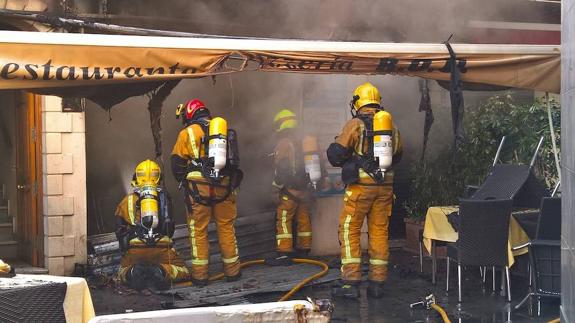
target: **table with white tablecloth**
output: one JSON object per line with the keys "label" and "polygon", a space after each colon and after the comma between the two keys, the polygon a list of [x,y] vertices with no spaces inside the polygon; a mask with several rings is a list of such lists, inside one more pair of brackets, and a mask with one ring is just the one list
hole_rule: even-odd
{"label": "table with white tablecloth", "polygon": [[[66,284],[65,295],[62,301],[62,309],[65,316],[66,322],[87,322],[95,316],[95,314],[89,289],[85,279],[76,277],[68,277],[45,275],[31,275],[19,274],[11,278],[0,278],[0,293],[10,293],[10,295],[16,295],[20,292],[23,293],[33,288],[40,288],[43,286],[58,286],[64,283]],[[42,295],[36,295],[39,301],[42,302]],[[27,310],[34,311],[33,306]]]}

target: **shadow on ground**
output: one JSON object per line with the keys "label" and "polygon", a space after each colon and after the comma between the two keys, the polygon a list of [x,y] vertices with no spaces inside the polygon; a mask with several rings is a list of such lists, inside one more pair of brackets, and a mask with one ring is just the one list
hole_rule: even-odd
{"label": "shadow on ground", "polygon": [[[504,296],[499,295],[499,290],[492,292],[490,274],[485,285],[482,285],[478,268],[470,268],[464,271],[463,296],[463,303],[458,306],[456,281],[452,281],[450,293],[445,292],[445,261],[439,260],[438,281],[436,286],[432,286],[428,260],[423,275],[416,270],[419,266],[417,256],[395,248],[391,253],[389,278],[387,283],[385,296],[380,299],[369,299],[366,294],[366,283],[362,284],[361,296],[358,300],[346,299],[334,299],[335,310],[332,316],[332,322],[443,322],[436,312],[421,307],[410,309],[410,304],[421,300],[430,293],[434,293],[438,304],[444,308],[452,322],[479,323],[513,322],[546,322],[559,316],[559,301],[542,301],[541,317],[530,317],[525,306],[516,311],[512,308],[527,294],[527,281],[519,277],[512,277],[512,304],[507,303]],[[116,313],[123,313],[127,310],[134,311],[161,310],[161,302],[172,298],[153,294],[118,294],[112,288],[92,289],[92,295],[97,315]],[[319,298],[330,298],[329,283],[306,288],[296,294],[292,299]],[[255,303],[276,301],[282,293],[270,293],[261,295],[253,295],[246,298]],[[497,274],[496,286],[501,285]],[[456,277],[454,270],[451,277]]]}

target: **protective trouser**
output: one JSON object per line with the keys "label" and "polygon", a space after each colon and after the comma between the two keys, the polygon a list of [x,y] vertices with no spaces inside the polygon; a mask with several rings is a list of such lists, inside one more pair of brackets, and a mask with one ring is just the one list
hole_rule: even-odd
{"label": "protective trouser", "polygon": [[[212,216],[215,220],[220,250],[224,267],[224,274],[229,277],[237,276],[240,271],[240,264],[235,232],[234,223],[237,216],[236,199],[236,195],[234,191],[223,201],[215,204],[211,206],[202,204],[190,197],[192,210],[188,210],[187,220],[189,231],[189,237],[191,249],[192,269],[192,278],[198,280],[208,280],[209,253],[208,225]],[[217,187],[211,186],[206,183],[196,183],[199,194],[203,197],[222,198],[226,193],[227,189],[224,187]],[[193,189],[191,183],[189,189]]]}
{"label": "protective trouser", "polygon": [[[278,252],[287,253],[293,252],[293,240],[296,239],[296,249],[303,250],[310,250],[312,236],[310,214],[311,216],[311,204],[307,201],[298,200],[281,192],[279,196],[280,200],[277,209],[276,234]],[[294,238],[293,229],[293,222],[295,216],[297,235]],[[298,194],[296,191],[292,195],[305,197],[305,193]]]}
{"label": "protective trouser", "polygon": [[387,277],[387,267],[389,254],[388,245],[388,229],[393,199],[393,186],[389,184],[374,186],[355,184],[350,184],[346,190],[344,198],[344,207],[339,219],[339,239],[341,247],[341,272],[342,280],[349,282],[359,282],[361,278],[361,248],[360,243],[361,229],[365,217],[367,216],[368,224],[369,250],[370,261],[369,274],[369,280],[379,282],[385,281]]}
{"label": "protective trouser", "polygon": [[171,281],[189,279],[189,272],[183,260],[179,256],[174,248],[164,247],[135,247],[129,249],[122,257],[118,277],[122,282],[126,282],[126,278],[128,273],[133,266],[137,264],[154,265],[160,266],[166,274],[166,279],[173,280]]}

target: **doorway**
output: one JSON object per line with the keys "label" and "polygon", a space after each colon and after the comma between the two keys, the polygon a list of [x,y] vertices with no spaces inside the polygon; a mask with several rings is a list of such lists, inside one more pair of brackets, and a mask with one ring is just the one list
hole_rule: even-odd
{"label": "doorway", "polygon": [[21,91],[0,91],[0,259],[23,262],[33,266],[43,266],[43,225],[42,221],[41,132],[41,97]]}

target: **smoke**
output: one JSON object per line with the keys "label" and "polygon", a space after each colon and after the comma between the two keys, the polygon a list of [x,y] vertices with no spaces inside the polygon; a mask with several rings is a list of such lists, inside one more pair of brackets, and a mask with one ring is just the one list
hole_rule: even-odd
{"label": "smoke", "polygon": [[[222,76],[182,81],[164,102],[162,118],[162,152],[166,161],[182,126],[173,113],[176,106],[192,98],[201,98],[214,115],[226,118],[230,126],[238,131],[241,162],[245,175],[240,191],[238,206],[240,216],[275,207],[271,185],[273,175],[271,153],[275,143],[274,115],[282,108],[291,108],[299,113],[305,132],[318,135],[321,150],[325,149],[348,119],[350,94],[357,85],[370,81],[382,91],[384,108],[390,111],[402,135],[405,153],[396,178],[399,182],[408,180],[410,164],[419,159],[421,151],[424,113],[418,113],[419,99],[418,81],[414,78],[391,76],[310,75],[279,73],[246,72],[239,74]],[[238,1],[180,0],[164,1],[160,6],[157,0],[125,0],[109,2],[111,13],[117,15],[151,17],[155,19],[115,18],[110,23],[203,33],[262,37],[391,42],[444,42],[452,33],[454,42],[460,43],[473,41],[473,30],[466,28],[468,20],[504,20],[516,15],[527,1],[513,0],[472,1],[468,0],[427,0],[380,1],[324,0],[320,1],[296,0]],[[90,198],[99,201],[99,213],[110,219],[117,204],[130,189],[129,184],[134,168],[139,161],[154,157],[154,141],[151,133],[146,96],[127,100],[112,109],[112,121],[108,123],[108,113],[93,105],[86,108],[87,133],[88,187]],[[448,92],[430,82],[430,94],[436,120],[430,134],[428,151],[431,155],[451,140]],[[176,221],[184,222],[185,212],[178,187],[166,162],[163,172],[166,185],[174,200]],[[547,13],[530,10],[529,15],[542,20]],[[113,221],[109,220],[105,231],[113,230]]]}
{"label": "smoke", "polygon": [[465,0],[404,0],[400,1],[384,0],[321,0],[317,1],[301,0],[283,1],[279,0],[257,1],[223,0],[219,1],[201,0],[178,0],[164,1],[160,7],[157,0],[124,0],[110,2],[111,13],[118,15],[156,17],[160,19],[122,19],[114,22],[174,30],[182,30],[201,33],[265,37],[360,41],[401,42],[442,42],[454,33],[454,42],[467,42],[470,38],[470,30],[464,27],[471,20],[488,20],[519,21],[521,18],[539,22],[546,19],[556,19],[555,23],[559,23],[559,6],[543,4],[525,0],[487,0],[483,1]]}

